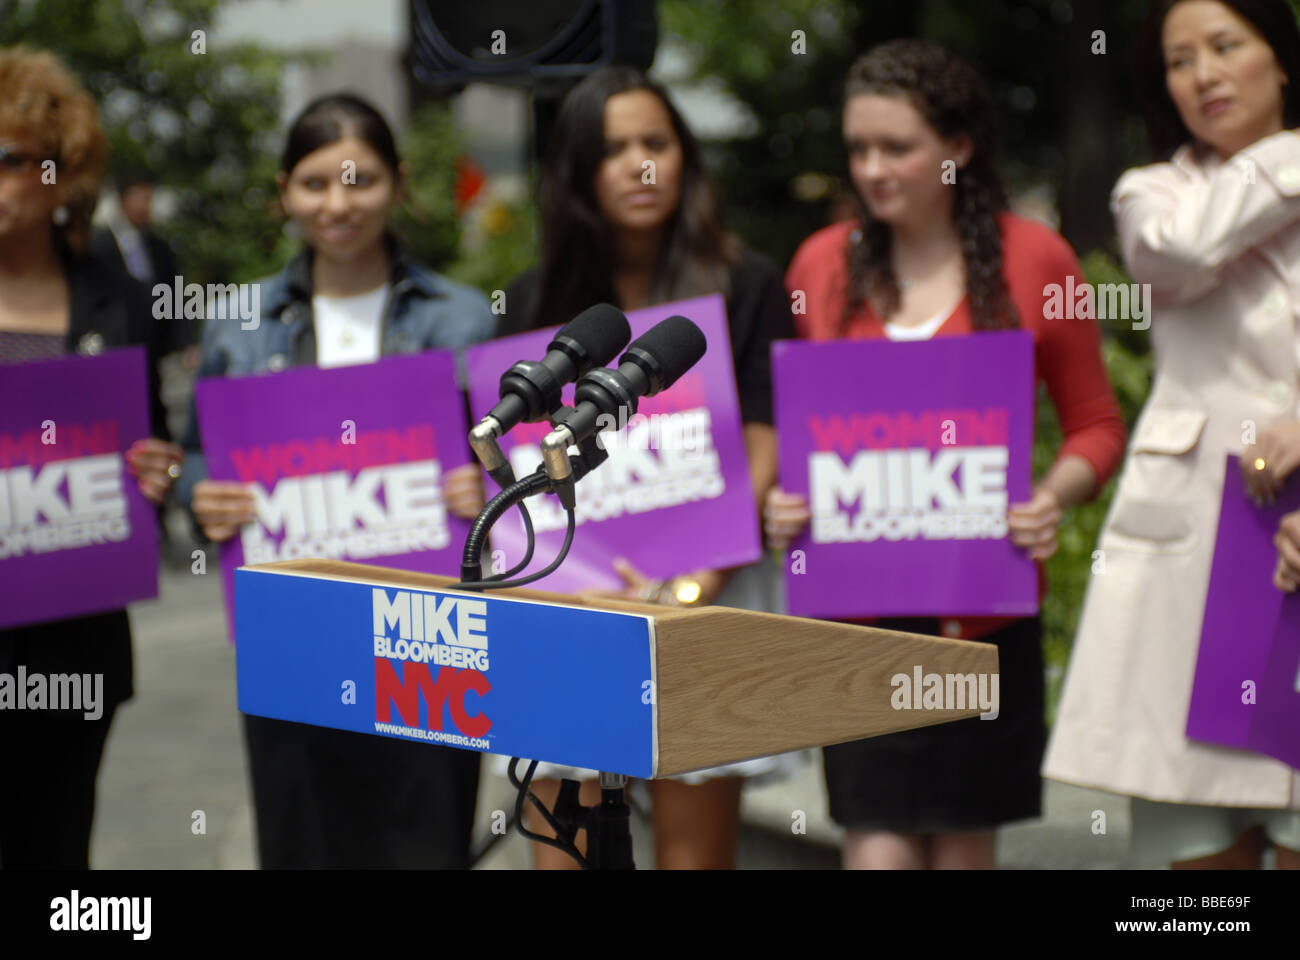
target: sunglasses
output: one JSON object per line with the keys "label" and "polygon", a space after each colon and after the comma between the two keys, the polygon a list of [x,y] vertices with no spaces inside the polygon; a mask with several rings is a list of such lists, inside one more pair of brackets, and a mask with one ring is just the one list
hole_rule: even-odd
{"label": "sunglasses", "polygon": [[40,157],[34,154],[19,152],[12,144],[0,144],[0,172],[17,172],[50,158]]}

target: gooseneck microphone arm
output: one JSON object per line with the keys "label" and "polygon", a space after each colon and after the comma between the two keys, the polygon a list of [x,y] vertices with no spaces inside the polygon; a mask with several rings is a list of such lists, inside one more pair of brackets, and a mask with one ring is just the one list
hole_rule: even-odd
{"label": "gooseneck microphone arm", "polygon": [[[521,578],[512,580],[480,580],[483,549],[492,526],[513,506],[532,496],[555,491],[555,483],[540,465],[535,472],[511,484],[491,499],[471,525],[462,554],[461,582],[452,586],[459,589],[497,589],[522,585],[540,579],[554,571],[567,554],[573,536],[576,520],[573,508],[568,508],[568,536],[555,561],[545,569]],[[567,468],[575,483],[604,462],[608,455],[592,438],[583,443],[580,454],[570,456]]]}
{"label": "gooseneck microphone arm", "polygon": [[480,582],[482,551],[492,526],[512,507],[528,497],[544,492],[550,485],[550,479],[541,470],[507,486],[489,501],[473,523],[464,543],[461,572],[462,586]]}

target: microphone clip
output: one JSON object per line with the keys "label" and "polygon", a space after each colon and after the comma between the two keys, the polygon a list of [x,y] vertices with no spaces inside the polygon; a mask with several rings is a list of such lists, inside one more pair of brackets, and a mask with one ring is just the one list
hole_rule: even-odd
{"label": "microphone clip", "polygon": [[591,432],[578,443],[579,453],[575,456],[568,455],[568,449],[574,442],[574,434],[571,428],[571,422],[578,412],[575,408],[565,406],[555,413],[551,421],[554,429],[542,442],[543,467],[551,480],[553,490],[567,510],[576,509],[576,482],[606,461],[609,454],[598,441],[598,434]]}
{"label": "microphone clip", "polygon": [[490,415],[485,417],[470,431],[469,440],[471,448],[494,481],[503,489],[515,482],[514,471],[497,442],[502,433],[500,422]]}

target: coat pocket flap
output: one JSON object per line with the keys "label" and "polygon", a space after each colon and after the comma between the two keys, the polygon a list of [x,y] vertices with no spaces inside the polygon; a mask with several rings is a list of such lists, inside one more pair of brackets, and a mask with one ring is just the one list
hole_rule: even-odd
{"label": "coat pocket flap", "polygon": [[1208,418],[1207,411],[1191,409],[1165,409],[1148,409],[1141,419],[1135,431],[1131,451],[1181,455],[1192,449],[1196,444]]}

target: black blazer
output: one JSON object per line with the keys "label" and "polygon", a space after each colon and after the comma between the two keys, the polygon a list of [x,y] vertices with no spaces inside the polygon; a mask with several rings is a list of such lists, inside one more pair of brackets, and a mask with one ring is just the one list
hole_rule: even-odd
{"label": "black blazer", "polygon": [[[198,320],[179,318],[167,320],[154,320],[151,310],[147,315],[150,325],[158,329],[150,331],[150,338],[157,338],[160,356],[182,349],[198,342]],[[173,253],[167,242],[151,230],[145,230],[140,234],[153,269],[153,277],[144,287],[151,292],[154,283],[164,283],[171,287],[179,270]],[[101,228],[92,234],[89,250],[96,260],[122,273],[132,280],[114,234],[109,228]]]}
{"label": "black blazer", "polygon": [[[133,667],[129,623],[125,609],[100,614],[0,630],[0,673],[16,674],[17,665],[24,665],[28,674],[103,674],[103,708],[105,713],[133,695]],[[70,322],[64,348],[69,352],[92,354],[116,347],[144,344],[148,353],[151,425],[154,436],[166,437],[157,370],[157,345],[151,334],[152,317],[148,292],[128,275],[90,253],[79,259],[65,259],[65,274],[69,282]]]}

